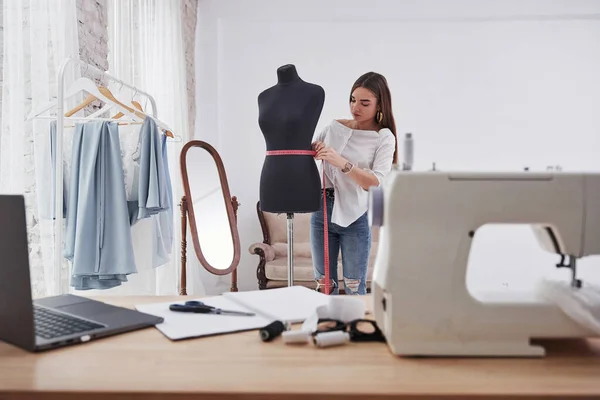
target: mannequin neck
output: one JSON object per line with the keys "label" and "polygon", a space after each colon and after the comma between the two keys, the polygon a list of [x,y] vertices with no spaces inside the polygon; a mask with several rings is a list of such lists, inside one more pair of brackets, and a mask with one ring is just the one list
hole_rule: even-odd
{"label": "mannequin neck", "polygon": [[295,66],[291,64],[287,64],[277,69],[278,83],[284,85],[292,83],[301,80],[296,70]]}

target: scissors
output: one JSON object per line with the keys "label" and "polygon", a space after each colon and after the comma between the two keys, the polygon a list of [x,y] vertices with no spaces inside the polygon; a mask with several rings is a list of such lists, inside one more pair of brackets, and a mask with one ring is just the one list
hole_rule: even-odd
{"label": "scissors", "polygon": [[254,313],[245,312],[229,310],[225,310],[207,305],[205,303],[198,301],[186,301],[185,304],[172,304],[168,307],[171,311],[180,312],[186,312],[208,314],[228,315],[245,316],[255,316]]}

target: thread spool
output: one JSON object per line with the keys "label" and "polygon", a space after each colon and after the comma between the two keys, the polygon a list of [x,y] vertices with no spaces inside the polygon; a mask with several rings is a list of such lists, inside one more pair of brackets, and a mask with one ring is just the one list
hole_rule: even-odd
{"label": "thread spool", "polygon": [[261,329],[260,328],[259,334],[262,341],[267,342],[271,341],[276,338],[280,335],[285,331],[289,329],[289,324],[288,324],[278,320],[273,322]]}
{"label": "thread spool", "polygon": [[290,330],[283,332],[282,337],[284,344],[304,344],[309,342],[310,336],[310,332],[302,330],[297,330],[293,331]]}
{"label": "thread spool", "polygon": [[405,135],[403,149],[403,156],[404,160],[403,165],[403,169],[408,171],[412,170],[414,159],[413,161],[414,155],[414,141],[411,133],[406,133]]}
{"label": "thread spool", "polygon": [[348,332],[342,331],[331,331],[327,332],[320,333],[314,336],[313,341],[316,346],[322,348],[336,346],[344,344],[350,341],[350,336]]}

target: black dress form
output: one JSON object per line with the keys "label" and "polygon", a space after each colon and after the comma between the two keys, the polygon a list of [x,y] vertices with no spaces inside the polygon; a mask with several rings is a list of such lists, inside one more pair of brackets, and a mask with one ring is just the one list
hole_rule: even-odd
{"label": "black dress form", "polygon": [[[258,98],[259,114],[258,121],[266,142],[266,150],[311,150],[312,139],[323,107],[325,95],[323,88],[317,85],[305,82],[298,76],[295,66],[288,64],[277,69],[278,83],[259,94]],[[321,180],[313,155],[266,155],[260,179],[260,207],[262,211],[277,213],[306,213],[318,211],[320,207]]]}

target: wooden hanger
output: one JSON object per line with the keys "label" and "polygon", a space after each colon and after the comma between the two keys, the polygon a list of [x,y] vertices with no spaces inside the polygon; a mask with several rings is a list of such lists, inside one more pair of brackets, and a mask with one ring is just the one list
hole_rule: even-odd
{"label": "wooden hanger", "polygon": [[139,110],[143,112],[144,111],[140,103],[134,100],[133,101],[132,99],[131,104]]}
{"label": "wooden hanger", "polygon": [[[132,99],[131,104],[140,111],[142,112],[144,111],[140,103]],[[165,135],[168,137],[174,138],[174,136],[172,132],[168,130],[165,130]],[[111,118],[116,119],[118,119],[125,115],[124,114],[120,112]]]}
{"label": "wooden hanger", "polygon": [[97,99],[94,95],[90,94],[88,94],[84,101],[80,104],[74,108],[65,113],[65,117],[69,117],[73,115],[81,110],[93,102],[97,100]]}
{"label": "wooden hanger", "polygon": [[[144,111],[140,103],[132,99],[131,104],[140,111],[142,112]],[[126,115],[121,112],[119,112],[114,116],[113,115],[112,119],[118,119]]]}
{"label": "wooden hanger", "polygon": [[[112,94],[107,89],[100,91],[98,86],[89,78],[78,78],[70,87],[64,98],[67,99],[83,91],[87,92],[87,97],[83,102],[73,109],[66,112],[65,117],[70,117],[90,104],[95,100],[99,100],[105,103],[114,103],[112,104],[127,114],[130,113],[131,108],[127,107],[123,108],[121,103],[117,101]],[[27,119],[30,120],[40,116],[58,104],[57,100],[49,102],[41,109],[37,111],[31,111]],[[110,94],[107,96],[103,93]],[[145,117],[144,113],[141,118]],[[160,121],[156,120],[158,124]]]}
{"label": "wooden hanger", "polygon": [[[106,103],[104,106],[95,112],[89,115],[88,114],[88,118],[94,118],[98,117],[111,109],[114,105],[110,103]],[[132,104],[139,110],[143,112],[143,108],[141,107],[140,103],[137,102],[132,100]],[[111,118],[116,119],[120,118],[125,115],[121,112],[120,112],[113,117]]]}
{"label": "wooden hanger", "polygon": [[[88,94],[84,101],[74,108],[66,112],[65,115],[66,117],[70,117],[98,99],[92,94]],[[135,112],[135,110],[121,103],[117,100],[109,89],[99,86],[98,89],[102,94],[122,107],[128,110],[128,111]],[[137,105],[132,102],[138,110],[143,111],[139,103],[135,102]],[[121,113],[120,111],[114,118],[118,119],[126,114]]]}
{"label": "wooden hanger", "polygon": [[[135,115],[143,119],[147,116],[143,111],[141,105],[136,101],[130,102],[140,111],[136,111],[136,109],[129,107],[117,100],[112,94],[109,89],[103,87],[99,87],[100,92],[108,98]],[[173,133],[169,130],[165,130],[165,135],[169,137],[174,138]],[[119,118],[124,115],[121,111],[112,118]]]}
{"label": "wooden hanger", "polygon": [[115,98],[111,91],[107,88],[99,86],[98,89],[104,96],[113,102],[141,119],[144,119],[147,115],[142,112],[140,112],[135,109],[128,106],[124,104]]}
{"label": "wooden hanger", "polygon": [[[108,109],[112,108],[112,104],[107,104],[101,109],[95,113],[90,116],[93,116],[100,115],[107,111]],[[131,103],[135,108],[145,115],[143,108],[139,102],[132,99]],[[114,115],[111,119],[119,119],[126,115],[123,112],[119,111],[118,113]],[[165,135],[169,137],[174,138],[173,134],[170,130],[166,129],[165,130]],[[131,122],[124,123],[126,122],[118,124],[128,124],[133,123]],[[135,114],[139,117],[138,113]]]}
{"label": "wooden hanger", "polygon": [[[152,116],[145,114],[141,109],[138,102],[137,106],[132,102],[136,108],[132,108],[117,100],[111,92],[107,88],[97,86],[91,79],[82,77],[77,79],[70,87],[68,91],[65,95],[65,98],[69,98],[82,91],[88,92],[88,95],[83,102],[73,109],[68,111],[64,116],[69,117],[81,110],[94,101],[99,100],[112,105],[121,111],[125,115],[137,117],[141,119],[152,118],[163,131],[165,131],[165,135],[169,137],[174,138],[172,131],[165,123]],[[53,107],[57,107],[57,100],[48,103],[41,109],[37,111],[31,111],[27,119],[27,121],[38,117]]]}

